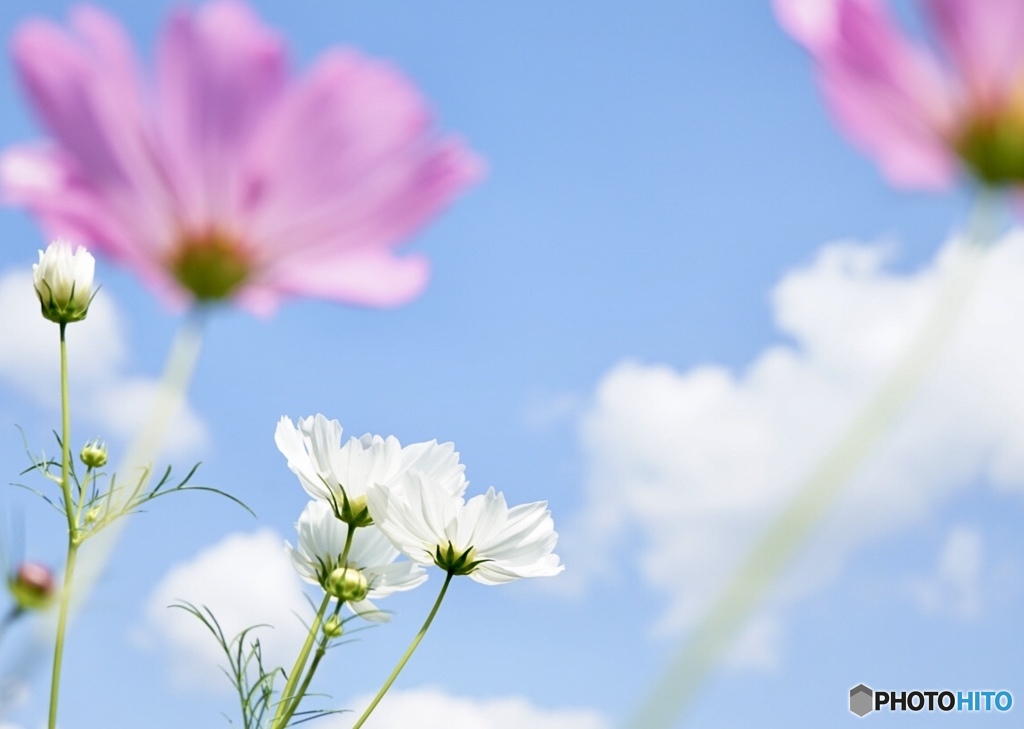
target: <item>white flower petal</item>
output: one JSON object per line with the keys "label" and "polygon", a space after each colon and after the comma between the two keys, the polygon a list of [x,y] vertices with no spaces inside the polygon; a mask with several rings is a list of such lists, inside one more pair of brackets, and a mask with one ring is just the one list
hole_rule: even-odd
{"label": "white flower petal", "polygon": [[[298,535],[298,547],[285,543],[298,574],[306,581],[323,586],[323,582],[332,571],[341,565],[341,558],[344,552],[349,526],[336,517],[330,505],[323,501],[315,500],[307,504],[296,524]],[[368,590],[367,597],[384,597],[395,592],[413,589],[428,578],[420,565],[408,562],[395,562],[400,553],[378,528],[370,526],[357,528],[353,534],[346,565],[359,570],[367,580]],[[367,619],[380,620],[386,619],[369,600],[348,603],[351,609]]]}
{"label": "white flower petal", "polygon": [[320,475],[311,455],[308,436],[302,431],[301,426],[305,421],[300,420],[300,428],[295,427],[289,417],[283,416],[278,423],[275,433],[275,442],[279,450],[286,458],[288,467],[299,479],[303,487],[312,498],[329,500],[331,492]]}
{"label": "white flower petal", "polygon": [[557,535],[545,501],[508,508],[504,495],[491,488],[486,494],[476,496],[465,502],[415,470],[386,486],[376,486],[367,493],[368,506],[375,523],[399,550],[413,560],[425,564],[435,562],[435,555],[451,553],[453,562],[438,565],[445,569],[462,569],[457,561],[465,554],[469,562],[478,564],[468,573],[472,579],[485,584],[497,584],[525,577],[549,576],[562,572],[558,557],[552,553],[557,541]]}
{"label": "white flower petal", "polygon": [[452,495],[461,497],[469,484],[464,476],[465,466],[459,462],[459,454],[455,450],[454,444],[450,442],[438,444],[436,440],[412,444],[402,449],[402,472],[418,470],[428,479],[435,482]]}

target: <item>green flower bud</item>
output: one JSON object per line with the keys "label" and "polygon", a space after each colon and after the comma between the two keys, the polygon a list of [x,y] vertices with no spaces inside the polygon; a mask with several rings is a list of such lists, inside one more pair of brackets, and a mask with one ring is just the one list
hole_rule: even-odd
{"label": "green flower bud", "polygon": [[84,519],[86,524],[89,525],[94,524],[100,517],[101,512],[99,507],[92,507],[86,511]]}
{"label": "green flower bud", "polygon": [[106,465],[108,458],[107,447],[105,443],[99,440],[94,440],[86,443],[80,453],[80,459],[88,468],[100,468]]}
{"label": "green flower bud", "polygon": [[322,629],[324,634],[330,639],[335,639],[341,636],[343,632],[343,621],[336,615],[331,615],[323,624]]}
{"label": "green flower bud", "polygon": [[365,599],[368,593],[368,582],[359,569],[340,567],[330,573],[327,579],[325,587],[328,593],[337,598],[346,602],[359,601]]}
{"label": "green flower bud", "polygon": [[54,593],[54,579],[51,570],[44,565],[34,562],[24,562],[9,580],[9,588],[13,598],[19,609],[24,610],[40,609],[47,605]]}

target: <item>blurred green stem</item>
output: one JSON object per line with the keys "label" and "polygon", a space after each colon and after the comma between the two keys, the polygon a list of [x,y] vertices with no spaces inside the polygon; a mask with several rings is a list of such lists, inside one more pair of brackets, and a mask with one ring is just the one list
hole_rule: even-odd
{"label": "blurred green stem", "polygon": [[[129,483],[151,465],[158,453],[168,429],[182,406],[200,354],[206,313],[205,309],[194,309],[183,321],[168,355],[155,400],[142,426],[132,440],[116,471],[123,483]],[[90,547],[85,553],[80,567],[76,603],[81,603],[92,589],[110,558],[127,521],[119,519],[90,540]],[[120,489],[112,498],[111,510],[115,511],[131,493],[132,489]]]}
{"label": "blurred green stem", "polygon": [[669,729],[688,705],[754,610],[831,507],[842,489],[909,401],[944,348],[972,295],[985,251],[999,233],[1001,204],[998,192],[986,188],[980,192],[969,223],[966,244],[953,249],[953,256],[931,311],[898,362],[837,443],[825,456],[759,539],[729,583],[699,623],[643,705],[628,724],[633,729]]}

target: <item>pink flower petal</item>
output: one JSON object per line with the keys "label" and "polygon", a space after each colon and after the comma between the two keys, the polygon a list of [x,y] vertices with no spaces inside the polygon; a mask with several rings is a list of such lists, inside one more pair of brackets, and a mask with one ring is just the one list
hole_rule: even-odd
{"label": "pink flower petal", "polygon": [[316,249],[391,245],[414,230],[478,176],[479,163],[457,142],[436,140],[425,103],[407,80],[386,64],[368,60],[351,52],[326,55],[290,92],[275,111],[254,146],[249,170],[251,219],[248,228],[253,238],[276,250],[290,247]]}
{"label": "pink flower petal", "polygon": [[[146,126],[131,48],[116,24],[102,12],[89,8],[78,8],[73,15],[73,27],[79,37],[71,37],[51,24],[37,21],[26,23],[16,34],[13,45],[16,68],[42,120],[56,138],[65,175],[76,187],[87,188],[104,213],[118,218],[125,229],[121,235],[135,238],[135,246],[156,248],[160,246],[159,232],[166,230],[172,204],[152,163],[152,137]],[[118,241],[104,239],[91,241],[100,248],[119,249]]]}
{"label": "pink flower petal", "polygon": [[1024,69],[1024,4],[1018,0],[928,0],[928,6],[945,49],[958,68],[973,102],[985,105],[997,105],[1005,102],[1010,95],[1018,92]]}
{"label": "pink flower petal", "polygon": [[809,11],[810,5],[800,0],[775,0],[781,22],[806,44],[819,63],[819,82],[837,120],[854,142],[875,157],[892,183],[903,187],[940,188],[952,183],[958,166],[947,141],[957,122],[952,90],[936,59],[904,38],[883,5],[873,0],[832,0],[826,10]]}
{"label": "pink flower petal", "polygon": [[101,197],[81,179],[75,166],[62,156],[59,150],[42,147],[14,147],[6,149],[0,157],[0,181],[5,202],[26,206],[40,218],[50,237],[93,241],[98,249],[124,262],[141,265],[149,260],[147,256],[138,256],[139,250],[134,240],[124,234],[123,227],[116,211],[111,209]]}
{"label": "pink flower petal", "polygon": [[[260,296],[273,303],[272,299],[284,295],[309,295],[351,304],[376,307],[393,307],[405,304],[421,295],[429,276],[429,263],[425,257],[416,255],[396,257],[387,251],[358,250],[334,261],[323,261],[318,266],[315,257],[287,259],[273,269],[273,274],[261,288]],[[258,298],[252,301],[258,312]],[[258,292],[243,292],[248,296]]]}
{"label": "pink flower petal", "polygon": [[813,51],[820,49],[834,41],[837,33],[837,4],[840,0],[772,0],[773,9],[778,20],[785,30],[795,39]]}
{"label": "pink flower petal", "polygon": [[175,186],[181,196],[180,223],[195,230],[207,226],[213,221],[229,224],[239,215],[240,179],[243,152],[252,133],[287,85],[287,59],[284,45],[275,34],[259,22],[243,4],[229,0],[209,4],[192,13],[182,11],[173,16],[164,30],[158,53],[158,79],[161,132],[168,149],[168,160]]}

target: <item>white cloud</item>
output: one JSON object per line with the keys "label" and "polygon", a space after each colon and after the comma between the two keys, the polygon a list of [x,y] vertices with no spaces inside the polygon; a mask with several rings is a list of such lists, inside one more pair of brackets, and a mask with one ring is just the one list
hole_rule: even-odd
{"label": "white cloud", "polygon": [[[75,396],[75,415],[84,415],[105,439],[128,439],[138,432],[158,390],[158,380],[129,374],[126,370],[129,346],[126,342],[122,317],[109,293],[102,290],[93,301],[87,319],[68,327],[69,371]],[[0,275],[0,343],[0,377],[41,405],[59,409],[59,345],[56,325],[41,316],[30,269],[10,269]],[[193,452],[207,440],[206,428],[194,409],[185,404],[169,431],[163,447],[165,452],[177,455]]]}
{"label": "white cloud", "polygon": [[[535,706],[523,697],[508,697],[484,699],[452,696],[436,688],[422,688],[414,690],[390,692],[374,711],[369,725],[385,727],[415,727],[419,729],[535,729],[610,729],[611,723],[596,711],[584,709],[548,709]],[[339,729],[352,726],[359,714],[341,716],[329,727]],[[351,704],[359,713],[371,701],[372,695],[356,698]]]}
{"label": "white cloud", "polygon": [[248,627],[262,624],[273,627],[259,629],[252,634],[260,639],[266,666],[290,665],[308,633],[299,616],[307,620],[313,615],[294,569],[285,553],[283,539],[270,529],[250,534],[232,534],[167,573],[148,598],[144,616],[145,626],[139,638],[146,643],[156,643],[170,650],[173,677],[182,687],[201,688],[218,692],[230,690],[230,685],[218,666],[225,664],[224,656],[214,638],[198,619],[182,610],[167,608],[172,604],[185,601],[211,610],[229,640]]}
{"label": "white cloud", "polygon": [[[885,270],[890,249],[842,242],[825,247],[813,263],[784,277],[772,294],[776,324],[794,343],[769,346],[740,374],[712,364],[681,372],[669,366],[623,361],[604,376],[579,427],[588,465],[587,504],[578,522],[567,528],[561,552],[581,580],[596,579],[618,555],[627,554],[647,584],[669,597],[659,630],[676,631],[695,625],[776,514],[782,510],[873,395],[918,332],[951,270],[963,270],[962,249],[950,242],[923,270],[905,274]],[[776,589],[769,611],[834,577],[855,547],[925,519],[954,492],[983,477],[1002,489],[1020,490],[1024,482],[1024,342],[1020,332],[1024,305],[1024,232],[1016,231],[992,247],[985,260],[979,280],[944,353],[880,441],[872,447],[802,552],[799,563]],[[946,579],[964,580],[965,566],[950,562]],[[643,534],[639,547],[626,545],[626,535]],[[752,663],[771,664],[770,649]]]}
{"label": "white cloud", "polygon": [[984,565],[983,539],[979,531],[970,527],[959,526],[951,530],[940,553],[935,573],[929,577],[912,580],[910,586],[912,595],[925,612],[945,614],[964,619],[976,618],[981,609],[982,572]]}

